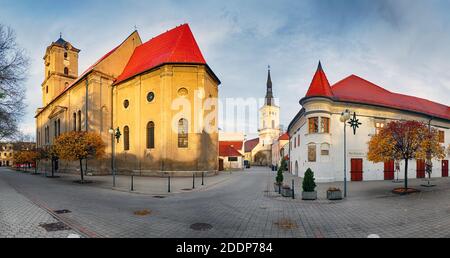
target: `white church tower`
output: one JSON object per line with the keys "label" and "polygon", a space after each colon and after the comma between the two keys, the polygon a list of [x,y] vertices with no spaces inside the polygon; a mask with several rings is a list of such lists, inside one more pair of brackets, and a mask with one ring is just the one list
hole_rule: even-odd
{"label": "white church tower", "polygon": [[263,147],[271,148],[272,142],[280,136],[280,122],[279,118],[280,108],[277,106],[275,104],[272,88],[272,84],[270,71],[270,67],[269,65],[268,70],[267,86],[264,106],[260,108],[259,113],[259,144]]}

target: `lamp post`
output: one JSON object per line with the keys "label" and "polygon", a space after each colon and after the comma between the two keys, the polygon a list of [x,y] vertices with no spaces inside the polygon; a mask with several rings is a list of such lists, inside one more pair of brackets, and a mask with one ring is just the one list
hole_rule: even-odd
{"label": "lamp post", "polygon": [[341,113],[340,120],[344,125],[344,198],[346,198],[347,194],[347,167],[346,162],[347,164],[346,149],[346,124],[347,120],[349,120],[351,115],[348,109],[347,109]]}
{"label": "lamp post", "polygon": [[118,126],[116,130],[112,129],[112,128],[108,130],[112,138],[112,165],[113,183],[113,187],[115,187],[116,186],[115,181],[116,172],[115,155],[115,146],[114,137],[117,141],[118,144],[121,134],[119,127]]}

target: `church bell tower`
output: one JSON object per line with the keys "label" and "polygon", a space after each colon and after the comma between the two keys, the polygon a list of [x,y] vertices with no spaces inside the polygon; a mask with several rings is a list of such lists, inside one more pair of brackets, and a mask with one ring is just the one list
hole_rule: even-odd
{"label": "church bell tower", "polygon": [[259,113],[260,120],[259,125],[259,132],[260,144],[263,144],[265,146],[270,146],[276,138],[277,139],[280,135],[280,131],[279,116],[280,108],[277,106],[275,104],[273,93],[271,76],[270,71],[270,65],[268,68],[268,74],[266,86],[266,91],[265,102],[264,106],[260,108]]}
{"label": "church bell tower", "polygon": [[70,43],[64,40],[60,34],[60,38],[47,47],[44,59],[45,70],[44,81],[41,86],[43,97],[43,106],[47,105],[56,97],[78,77],[78,55],[80,50],[76,48]]}

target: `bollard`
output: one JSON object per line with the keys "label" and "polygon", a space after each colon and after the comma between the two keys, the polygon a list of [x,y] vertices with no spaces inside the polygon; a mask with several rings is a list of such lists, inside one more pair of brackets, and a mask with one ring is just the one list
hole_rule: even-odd
{"label": "bollard", "polygon": [[193,185],[192,189],[195,189],[195,173],[193,173]]}
{"label": "bollard", "polygon": [[132,173],[131,178],[131,191],[134,191],[134,176]]}
{"label": "bollard", "polygon": [[295,199],[295,191],[294,186],[295,188],[294,180],[292,180],[292,199]]}
{"label": "bollard", "polygon": [[204,184],[204,172],[202,172],[202,187]]}
{"label": "bollard", "polygon": [[171,179],[169,174],[168,179],[168,190],[169,194],[171,191],[170,187]]}

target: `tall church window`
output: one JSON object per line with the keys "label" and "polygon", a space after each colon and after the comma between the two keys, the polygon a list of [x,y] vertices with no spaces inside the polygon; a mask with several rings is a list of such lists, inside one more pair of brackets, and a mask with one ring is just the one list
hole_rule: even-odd
{"label": "tall church window", "polygon": [[188,128],[189,130],[188,122],[187,120],[183,118],[184,119],[180,119],[178,123],[178,147],[181,148],[187,148],[188,146]]}
{"label": "tall church window", "polygon": [[129,128],[130,127],[126,126],[124,128],[124,150],[128,150],[130,149],[129,138]]}
{"label": "tall church window", "polygon": [[58,136],[57,132],[58,134],[57,129],[57,122],[55,119],[54,124],[54,136],[55,138]]}
{"label": "tall church window", "polygon": [[308,119],[309,128],[309,132],[310,134],[313,133],[318,133],[319,131],[319,126],[318,119],[319,121],[318,117],[312,117]]}
{"label": "tall church window", "polygon": [[57,122],[57,135],[59,136],[61,133],[60,126],[61,122],[60,124],[60,119],[58,119]]}
{"label": "tall church window", "polygon": [[147,149],[153,149],[154,147],[154,132],[155,126],[154,122],[150,121],[147,125]]}
{"label": "tall church window", "polygon": [[69,74],[69,70],[66,66],[64,69],[64,74],[67,75]]}
{"label": "tall church window", "polygon": [[48,86],[46,86],[46,93],[48,93]]}
{"label": "tall church window", "polygon": [[321,125],[320,129],[321,133],[329,133],[329,125],[330,121],[329,118],[323,117],[321,117]]}
{"label": "tall church window", "polygon": [[77,116],[75,112],[73,114],[73,131],[76,131],[77,126],[76,128],[77,121],[76,123]]}
{"label": "tall church window", "polygon": [[78,131],[81,131],[81,112],[79,109],[78,114]]}

